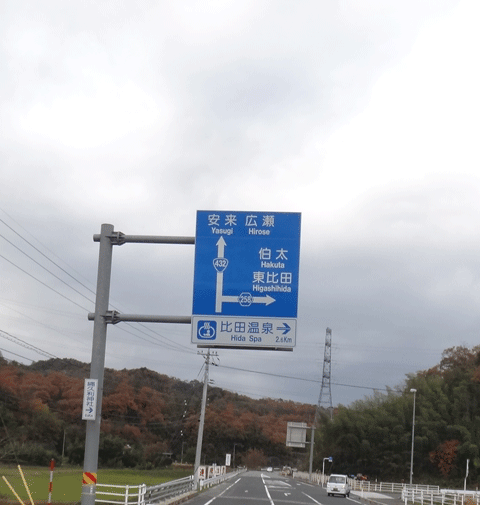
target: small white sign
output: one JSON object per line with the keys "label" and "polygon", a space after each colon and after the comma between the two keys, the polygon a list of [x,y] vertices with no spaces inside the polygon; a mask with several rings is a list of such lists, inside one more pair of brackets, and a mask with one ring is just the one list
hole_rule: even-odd
{"label": "small white sign", "polygon": [[82,420],[96,420],[97,391],[98,392],[98,379],[85,379],[84,388],[84,392],[82,414]]}
{"label": "small white sign", "polygon": [[231,454],[226,454],[226,461],[225,466],[231,466]]}

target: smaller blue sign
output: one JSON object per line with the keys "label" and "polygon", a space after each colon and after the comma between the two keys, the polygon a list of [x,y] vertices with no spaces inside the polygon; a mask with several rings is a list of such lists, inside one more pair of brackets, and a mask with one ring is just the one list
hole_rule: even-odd
{"label": "smaller blue sign", "polygon": [[197,323],[197,339],[202,341],[206,340],[211,341],[216,340],[217,334],[217,325],[216,321],[208,320],[199,320]]}

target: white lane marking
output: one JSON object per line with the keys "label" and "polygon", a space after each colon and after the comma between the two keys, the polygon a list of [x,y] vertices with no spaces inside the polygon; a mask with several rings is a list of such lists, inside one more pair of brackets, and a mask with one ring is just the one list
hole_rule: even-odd
{"label": "white lane marking", "polygon": [[268,490],[268,488],[265,482],[264,476],[262,474],[262,481],[264,485],[266,493],[271,505],[275,505]]}
{"label": "white lane marking", "polygon": [[303,494],[313,501],[314,502],[319,505],[322,505],[321,502],[319,502],[312,497],[307,494],[303,492],[301,493]]}
{"label": "white lane marking", "polygon": [[208,505],[212,503],[215,499],[221,496],[227,491],[241,480],[241,478],[239,478],[233,483],[225,489],[218,495],[214,497],[210,500],[203,505]]}

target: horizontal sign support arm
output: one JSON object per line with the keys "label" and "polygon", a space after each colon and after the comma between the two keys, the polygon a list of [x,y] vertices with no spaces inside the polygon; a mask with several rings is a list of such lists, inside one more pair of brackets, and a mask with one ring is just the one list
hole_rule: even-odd
{"label": "horizontal sign support arm", "polygon": [[270,347],[254,346],[256,347],[250,346],[234,346],[234,347],[227,345],[207,345],[197,344],[197,348],[223,349],[231,349],[233,348],[241,350],[249,350],[256,349],[254,350],[275,351],[293,351],[293,348],[283,347]]}
{"label": "horizontal sign support arm", "polygon": [[[126,235],[121,232],[113,232],[109,237],[113,245],[122,245],[126,243],[142,243],[165,244],[195,244],[195,237],[179,236],[161,236],[139,235]],[[100,242],[100,234],[94,234],[93,237],[94,242]]]}
{"label": "horizontal sign support arm", "polygon": [[[104,317],[107,323],[115,324],[119,322],[139,322],[148,323],[146,322],[155,323],[166,323],[191,324],[191,316],[173,316],[151,315],[122,314],[116,311],[107,311]],[[93,313],[88,313],[88,320],[94,320],[95,314]]]}

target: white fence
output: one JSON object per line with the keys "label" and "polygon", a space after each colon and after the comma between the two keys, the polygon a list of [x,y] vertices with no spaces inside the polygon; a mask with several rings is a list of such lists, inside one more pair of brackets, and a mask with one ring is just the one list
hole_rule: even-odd
{"label": "white fence", "polygon": [[473,491],[443,490],[432,491],[424,490],[418,490],[413,487],[406,486],[402,492],[402,498],[406,505],[410,504],[429,505],[480,505],[480,493]]}
{"label": "white fence", "polygon": [[144,484],[136,486],[122,485],[96,484],[96,496],[95,503],[104,503],[114,505],[145,505],[145,494],[147,486]]}
{"label": "white fence", "polygon": [[359,491],[400,494],[403,496],[403,492],[408,488],[414,493],[439,493],[439,486],[424,485],[416,484],[410,486],[403,483],[392,483],[378,482],[364,481],[353,479],[349,480],[349,481],[353,490]]}

